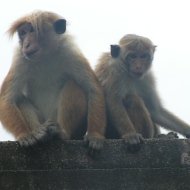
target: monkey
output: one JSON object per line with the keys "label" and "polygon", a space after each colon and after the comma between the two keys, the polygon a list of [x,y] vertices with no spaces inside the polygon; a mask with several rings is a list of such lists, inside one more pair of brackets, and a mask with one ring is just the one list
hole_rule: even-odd
{"label": "monkey", "polygon": [[105,137],[104,134],[106,123],[106,110],[103,89],[89,63],[75,43],[72,36],[66,30],[66,19],[56,13],[52,12],[37,10],[22,17],[16,20],[7,31],[11,38],[17,32],[19,40],[19,44],[15,51],[11,67],[1,86],[0,101],[0,121],[5,129],[14,135],[15,139],[24,147],[31,147],[56,135],[63,140],[84,140],[88,148],[91,157],[102,149]]}
{"label": "monkey", "polygon": [[190,139],[190,126],[165,108],[162,104],[156,88],[156,84],[154,75],[151,69],[152,64],[156,47],[151,40],[145,37],[134,34],[128,34],[120,39],[119,44],[111,45],[111,49],[110,52],[103,53],[99,59],[97,64],[95,67],[95,72],[99,80],[103,87],[105,95],[107,115],[107,125],[105,134],[106,138],[122,138],[127,143],[130,150],[134,151],[139,149],[141,143],[143,143],[145,138],[153,138],[160,133],[158,126],[177,132]]}

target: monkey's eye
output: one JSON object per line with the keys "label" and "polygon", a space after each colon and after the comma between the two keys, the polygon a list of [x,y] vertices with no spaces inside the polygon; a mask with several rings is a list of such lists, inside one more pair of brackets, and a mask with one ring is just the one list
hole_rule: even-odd
{"label": "monkey's eye", "polygon": [[149,56],[148,55],[147,53],[143,53],[140,57],[140,58],[145,59]]}
{"label": "monkey's eye", "polygon": [[25,30],[21,30],[20,32],[19,30],[19,36],[21,37],[25,35],[26,33],[26,31]]}
{"label": "monkey's eye", "polygon": [[35,32],[34,28],[32,26],[30,29],[30,32]]}
{"label": "monkey's eye", "polygon": [[134,53],[130,53],[132,54],[129,54],[129,58],[134,59],[138,58],[136,57],[138,56]]}

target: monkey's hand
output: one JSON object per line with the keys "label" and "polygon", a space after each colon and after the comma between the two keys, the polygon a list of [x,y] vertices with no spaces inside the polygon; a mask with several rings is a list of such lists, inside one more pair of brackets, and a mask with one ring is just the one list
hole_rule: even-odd
{"label": "monkey's hand", "polygon": [[58,123],[54,121],[50,120],[47,120],[43,125],[47,128],[47,132],[48,134],[49,140],[55,138],[64,139],[68,139],[64,133],[61,129]]}
{"label": "monkey's hand", "polygon": [[41,127],[39,127],[36,131],[29,135],[20,139],[19,142],[21,146],[26,147],[31,147],[37,145],[37,143],[44,140],[47,136],[47,127],[43,126]]}
{"label": "monkey's hand", "polygon": [[47,131],[50,136],[53,136],[59,133],[59,128],[58,123],[55,122],[51,120],[47,120],[43,125],[44,126],[47,128]]}
{"label": "monkey's hand", "polygon": [[19,140],[20,145],[24,147],[32,147],[37,145],[37,143],[41,142],[45,142],[50,140],[60,132],[58,124],[50,120],[47,120],[42,126],[37,129],[31,134]]}
{"label": "monkey's hand", "polygon": [[141,134],[135,133],[131,133],[133,134],[128,134],[121,137],[125,140],[123,141],[128,144],[129,151],[134,152],[136,152],[140,150],[140,144],[144,143],[144,139]]}
{"label": "monkey's hand", "polygon": [[101,150],[103,147],[104,139],[106,138],[102,137],[99,137],[91,136],[87,134],[84,137],[85,144],[88,148],[88,155],[93,158],[96,158],[99,154]]}

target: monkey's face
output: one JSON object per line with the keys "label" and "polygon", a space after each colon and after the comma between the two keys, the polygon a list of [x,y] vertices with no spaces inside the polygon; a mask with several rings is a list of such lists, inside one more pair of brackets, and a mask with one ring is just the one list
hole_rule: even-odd
{"label": "monkey's face", "polygon": [[41,46],[40,41],[37,33],[33,26],[32,27],[31,23],[25,23],[19,27],[17,31],[18,33],[20,44],[22,48],[22,52],[26,59],[33,60],[35,60],[39,58],[42,54],[42,44]]}
{"label": "monkey's face", "polygon": [[142,36],[140,36],[133,34],[129,34],[127,35],[126,35],[120,40],[119,45],[120,48],[116,47],[112,47],[111,51],[114,51],[113,55],[117,54],[116,55],[116,56],[121,58],[122,62],[122,67],[123,65],[126,69],[129,75],[135,78],[140,79],[146,74],[151,65],[153,58],[156,46],[147,38]]}
{"label": "monkey's face", "polygon": [[42,50],[40,42],[36,31],[33,26],[29,23],[25,23],[18,28],[18,32],[20,43],[22,48],[22,52],[25,57],[30,60],[34,60],[41,56],[42,52]]}
{"label": "monkey's face", "polygon": [[152,60],[152,56],[149,51],[135,52],[137,51],[130,51],[127,55],[125,59],[125,64],[127,65],[127,69],[130,75],[131,76],[139,79],[143,77],[146,73],[150,67]]}
{"label": "monkey's face", "polygon": [[41,24],[40,29],[40,30],[35,28],[31,23],[27,22],[22,24],[17,30],[22,50],[22,52],[26,59],[30,60],[35,62],[40,60],[47,59],[51,56],[52,53],[56,51],[59,46],[60,39],[60,35],[64,33],[66,29],[66,20],[64,19],[59,19],[54,22],[46,23]]}

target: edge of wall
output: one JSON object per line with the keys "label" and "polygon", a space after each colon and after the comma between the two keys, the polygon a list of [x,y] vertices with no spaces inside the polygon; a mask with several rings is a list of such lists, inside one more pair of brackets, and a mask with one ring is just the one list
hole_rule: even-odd
{"label": "edge of wall", "polygon": [[54,141],[47,144],[40,145],[34,149],[22,149],[17,142],[10,141],[4,142],[0,142],[0,190],[9,189],[33,189],[52,189],[56,190],[67,189],[116,189],[139,190],[143,189],[147,190],[152,189],[157,190],[173,190],[177,189],[182,190],[190,189],[190,139],[155,139],[153,140],[146,140],[139,152],[133,154],[129,152],[125,143],[121,140],[106,140],[103,151],[102,151],[97,159],[93,159],[88,156],[86,148],[83,141]]}

